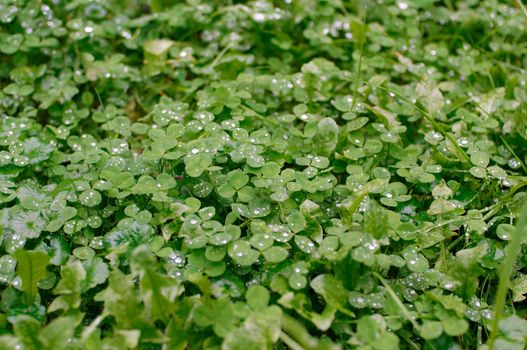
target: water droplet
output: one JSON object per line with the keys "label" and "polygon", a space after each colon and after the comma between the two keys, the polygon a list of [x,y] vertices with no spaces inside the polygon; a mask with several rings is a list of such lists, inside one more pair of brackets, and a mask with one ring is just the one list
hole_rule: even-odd
{"label": "water droplet", "polygon": [[451,281],[447,281],[443,283],[442,287],[445,289],[449,290],[453,290],[456,286],[457,285],[453,282]]}
{"label": "water droplet", "polygon": [[380,246],[379,242],[377,240],[373,239],[372,239],[364,245],[368,250],[373,251],[377,250]]}
{"label": "water droplet", "polygon": [[518,169],[521,165],[519,161],[517,159],[513,158],[512,158],[508,160],[508,164],[510,168],[514,169]]}
{"label": "water droplet", "polygon": [[254,21],[259,22],[264,22],[266,18],[266,15],[262,13],[254,13],[252,17]]}
{"label": "water droplet", "polygon": [[486,309],[481,312],[482,317],[488,320],[491,320],[492,318],[492,312],[488,309]]}
{"label": "water droplet", "polygon": [[93,228],[97,228],[101,226],[102,222],[102,220],[100,216],[96,215],[92,215],[86,219],[87,224],[91,227]]}
{"label": "water droplet", "polygon": [[90,242],[89,246],[94,249],[103,249],[104,247],[104,242],[103,237],[97,236],[99,237],[94,237]]}
{"label": "water droplet", "polygon": [[432,138],[437,141],[441,141],[443,139],[443,135],[441,133],[437,132],[436,133],[435,131],[431,133]]}
{"label": "water droplet", "polygon": [[414,289],[410,288],[404,288],[403,293],[404,296],[406,300],[411,301],[415,300],[418,296],[418,294]]}
{"label": "water droplet", "polygon": [[348,299],[350,303],[353,307],[361,309],[362,308],[366,307],[368,303],[366,296],[361,293],[353,291],[349,293],[349,295]]}
{"label": "water droplet", "polygon": [[458,139],[457,142],[459,146],[463,146],[464,147],[468,145],[469,144],[469,140],[465,137],[462,137]]}
{"label": "water droplet", "polygon": [[481,308],[482,304],[480,299],[474,296],[470,299],[469,303],[472,307],[477,309]]}
{"label": "water droplet", "polygon": [[182,252],[178,251],[174,251],[169,255],[166,258],[167,263],[175,266],[180,268],[185,266],[186,261],[185,256]]}
{"label": "water droplet", "polygon": [[308,254],[312,254],[315,250],[315,245],[309,238],[302,236],[295,236],[295,242],[299,249]]}
{"label": "water droplet", "polygon": [[379,309],[383,307],[385,301],[384,294],[382,293],[376,293],[374,294],[370,294],[368,298],[368,303],[370,307],[377,309]]}
{"label": "water droplet", "polygon": [[101,201],[102,197],[100,193],[98,191],[90,189],[83,192],[79,195],[79,202],[84,205],[91,207],[98,205]]}
{"label": "water droplet", "polygon": [[469,319],[474,322],[479,322],[481,317],[480,313],[476,310],[472,309],[469,308],[465,313],[465,314],[467,317]]}
{"label": "water droplet", "polygon": [[10,154],[8,152],[4,151],[0,151],[0,165],[6,165],[10,163],[12,158]]}
{"label": "water droplet", "polygon": [[408,9],[408,3],[404,2],[400,1],[402,2],[398,2],[398,6],[402,11],[403,9],[403,11]]}
{"label": "water droplet", "polygon": [[127,142],[123,140],[110,140],[109,142],[111,149],[111,153],[114,155],[121,154],[129,150],[129,147]]}
{"label": "water droplet", "polygon": [[29,164],[29,160],[28,157],[20,155],[18,155],[13,158],[13,162],[15,165],[20,167],[25,166]]}
{"label": "water droplet", "polygon": [[11,283],[13,287],[15,287],[17,289],[21,290],[22,285],[22,281],[21,281],[20,277],[17,276],[15,279],[13,279]]}
{"label": "water droplet", "polygon": [[304,288],[307,284],[307,280],[306,277],[301,274],[297,273],[293,273],[289,278],[289,285],[294,289],[300,289]]}
{"label": "water droplet", "polygon": [[303,171],[307,176],[308,178],[312,178],[318,174],[318,170],[314,167],[309,166]]}

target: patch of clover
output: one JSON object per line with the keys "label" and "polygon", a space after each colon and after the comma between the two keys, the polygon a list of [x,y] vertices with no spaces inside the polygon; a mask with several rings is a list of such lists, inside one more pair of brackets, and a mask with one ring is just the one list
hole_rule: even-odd
{"label": "patch of clover", "polygon": [[527,292],[521,236],[525,213],[525,133],[526,76],[520,64],[524,62],[525,12],[520,2],[468,2],[392,1],[377,7],[339,1],[307,2],[262,2],[66,2],[4,1],[0,6],[0,211],[0,348],[103,348],[340,349],[458,348],[521,349],[527,346],[523,305]]}

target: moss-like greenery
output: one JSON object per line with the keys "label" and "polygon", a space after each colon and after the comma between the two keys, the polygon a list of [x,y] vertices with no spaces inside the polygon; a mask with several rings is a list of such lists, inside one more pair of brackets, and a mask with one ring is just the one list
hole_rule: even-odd
{"label": "moss-like greenery", "polygon": [[524,349],[527,345],[527,260],[525,240],[527,167],[527,11],[521,1],[380,0],[188,1],[151,0],[65,1],[1,0],[0,15],[0,349],[50,350],[203,349],[212,350],[309,349],[316,350],[465,349]]}

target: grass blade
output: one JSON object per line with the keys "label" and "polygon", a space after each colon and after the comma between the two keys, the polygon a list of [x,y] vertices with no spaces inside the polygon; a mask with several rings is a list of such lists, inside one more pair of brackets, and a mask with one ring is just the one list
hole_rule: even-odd
{"label": "grass blade", "polygon": [[508,285],[514,268],[515,261],[521,250],[521,245],[527,224],[527,201],[525,201],[520,212],[520,217],[517,224],[515,232],[506,248],[505,258],[500,269],[500,279],[494,307],[494,318],[493,318],[491,334],[488,345],[489,345],[489,350],[493,350],[497,336],[499,323],[505,305],[505,301],[508,289]]}

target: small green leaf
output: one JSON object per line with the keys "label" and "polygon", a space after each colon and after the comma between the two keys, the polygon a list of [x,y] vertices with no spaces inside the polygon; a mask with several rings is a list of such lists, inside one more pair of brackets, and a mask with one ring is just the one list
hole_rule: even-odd
{"label": "small green leaf", "polygon": [[249,177],[245,174],[241,172],[234,172],[229,175],[229,182],[235,190],[239,190],[240,189],[248,183],[249,179]]}
{"label": "small green leaf", "polygon": [[486,168],[489,163],[489,157],[486,152],[481,152],[477,151],[479,152],[474,152],[471,156],[471,162],[477,167],[482,168]]}
{"label": "small green leaf", "polygon": [[144,50],[147,52],[156,56],[160,56],[167,52],[174,43],[172,40],[166,39],[158,39],[156,40],[150,40],[144,43]]}
{"label": "small green leaf", "polygon": [[79,199],[80,203],[89,207],[93,207],[96,206],[101,203],[102,197],[101,195],[98,191],[94,190],[86,190],[79,195]]}
{"label": "small green leaf", "polygon": [[264,251],[263,254],[266,260],[271,263],[278,263],[286,259],[288,255],[288,251],[284,248],[276,246],[274,246]]}
{"label": "small green leaf", "polygon": [[337,279],[332,275],[326,274],[321,274],[311,280],[310,285],[317,294],[321,295],[328,304],[333,306],[342,312],[350,316],[353,316],[353,313],[346,308],[348,297],[348,293],[342,284],[342,282]]}
{"label": "small green leaf", "polygon": [[444,330],[448,335],[453,336],[459,336],[463,334],[467,331],[469,326],[468,322],[463,319],[454,317],[451,317],[441,321]]}
{"label": "small green leaf", "polygon": [[38,290],[37,283],[46,276],[47,269],[46,269],[49,262],[49,257],[43,251],[34,251],[18,250],[12,255],[17,261],[17,274],[21,279],[22,283],[21,288],[25,293],[26,299],[26,304],[32,304],[37,296]]}
{"label": "small green leaf", "polygon": [[264,310],[267,306],[269,302],[270,298],[270,294],[265,287],[258,285],[251,285],[247,290],[246,295],[246,299],[249,306],[255,310]]}
{"label": "small green leaf", "polygon": [[442,323],[438,321],[425,321],[419,330],[420,334],[423,339],[429,340],[438,338],[443,332],[443,330]]}

